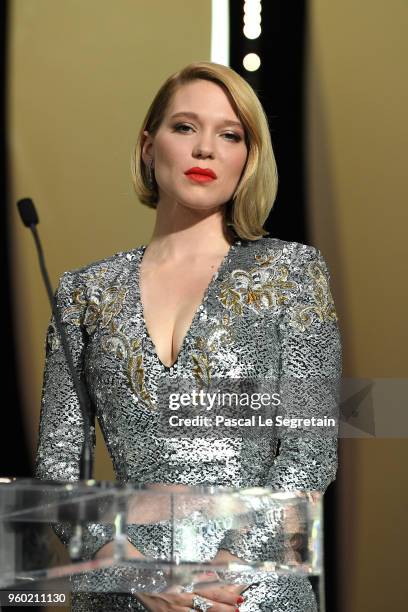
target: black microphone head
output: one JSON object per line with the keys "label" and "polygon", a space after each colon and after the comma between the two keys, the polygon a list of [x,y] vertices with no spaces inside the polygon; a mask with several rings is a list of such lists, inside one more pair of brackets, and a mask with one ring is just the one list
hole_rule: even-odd
{"label": "black microphone head", "polygon": [[30,227],[33,225],[37,225],[39,221],[37,213],[32,199],[28,198],[24,198],[17,201],[17,206],[22,220],[25,226]]}

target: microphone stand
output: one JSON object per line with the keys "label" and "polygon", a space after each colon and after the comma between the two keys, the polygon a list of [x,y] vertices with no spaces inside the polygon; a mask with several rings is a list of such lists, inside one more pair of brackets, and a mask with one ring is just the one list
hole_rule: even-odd
{"label": "microphone stand", "polygon": [[[91,425],[90,414],[90,408],[91,402],[85,386],[78,376],[68,344],[66,334],[61,321],[58,305],[53,293],[45,263],[42,247],[36,228],[38,217],[32,200],[27,198],[18,201],[17,205],[24,225],[32,231],[37,250],[42,276],[45,284],[64,354],[79,402],[83,421],[84,436],[80,459],[79,480],[92,480],[93,462],[91,448],[90,429]],[[82,531],[86,516],[86,501],[80,500],[78,505],[79,513],[78,520],[74,527],[74,533],[70,540],[69,547],[71,558],[78,559],[81,553]]]}

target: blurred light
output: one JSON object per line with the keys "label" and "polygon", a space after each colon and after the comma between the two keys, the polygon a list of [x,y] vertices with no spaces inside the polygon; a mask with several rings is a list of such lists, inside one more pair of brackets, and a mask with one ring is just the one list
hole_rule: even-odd
{"label": "blurred light", "polygon": [[244,5],[244,10],[245,12],[254,11],[252,10],[260,11],[261,9],[261,0],[245,0]]}
{"label": "blurred light", "polygon": [[212,0],[211,15],[211,61],[224,65],[229,66],[229,12],[229,4],[228,0]]}
{"label": "blurred light", "polygon": [[254,25],[248,26],[250,25],[245,25],[243,29],[243,32],[246,38],[253,40],[259,37],[261,33],[262,30],[260,25]]}
{"label": "blurred light", "polygon": [[243,65],[246,70],[252,72],[258,70],[261,64],[261,61],[259,55],[255,53],[248,53],[243,59]]}
{"label": "blurred light", "polygon": [[260,24],[262,20],[260,14],[250,14],[252,15],[245,14],[243,18],[244,23],[248,25],[255,24]]}
{"label": "blurred light", "polygon": [[261,21],[262,23],[261,12],[262,8],[260,0],[246,0],[244,4],[244,10],[243,23],[244,21],[243,33],[245,37],[252,40],[258,38],[261,33]]}

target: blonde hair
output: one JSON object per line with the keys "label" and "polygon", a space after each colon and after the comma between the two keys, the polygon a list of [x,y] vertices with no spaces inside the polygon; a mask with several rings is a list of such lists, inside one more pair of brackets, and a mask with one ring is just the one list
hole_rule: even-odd
{"label": "blonde hair", "polygon": [[236,114],[243,124],[248,152],[246,163],[239,182],[231,199],[224,207],[224,224],[232,229],[238,237],[247,240],[257,240],[270,233],[262,228],[275,202],[278,184],[277,169],[269,129],[267,117],[254,90],[239,74],[229,67],[211,62],[196,62],[188,65],[168,78],[160,88],[153,100],[143,121],[131,158],[131,169],[134,189],[140,201],[151,208],[156,208],[159,197],[157,185],[155,181],[153,186],[149,185],[147,168],[142,158],[143,133],[146,129],[151,136],[156,133],[162,122],[167,108],[176,90],[183,85],[197,79],[212,81],[220,86],[227,96]]}

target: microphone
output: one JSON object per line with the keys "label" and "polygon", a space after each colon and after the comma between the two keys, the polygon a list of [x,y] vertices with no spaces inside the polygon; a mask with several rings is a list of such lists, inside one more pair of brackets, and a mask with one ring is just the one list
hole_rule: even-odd
{"label": "microphone", "polygon": [[[93,465],[91,449],[90,432],[90,399],[85,385],[78,375],[74,365],[64,329],[61,320],[58,305],[53,293],[45,263],[42,247],[36,228],[39,220],[33,201],[29,198],[23,198],[18,201],[17,205],[23,224],[31,230],[33,234],[37,250],[42,275],[46,288],[58,332],[60,336],[64,354],[69,371],[73,381],[76,394],[78,398],[83,419],[83,424],[84,436],[80,460],[80,480],[88,480],[92,478]],[[78,558],[80,553],[82,534],[82,528],[81,524],[85,517],[85,508],[80,504],[80,523],[76,525],[74,537],[70,540],[70,550],[72,558]]]}

